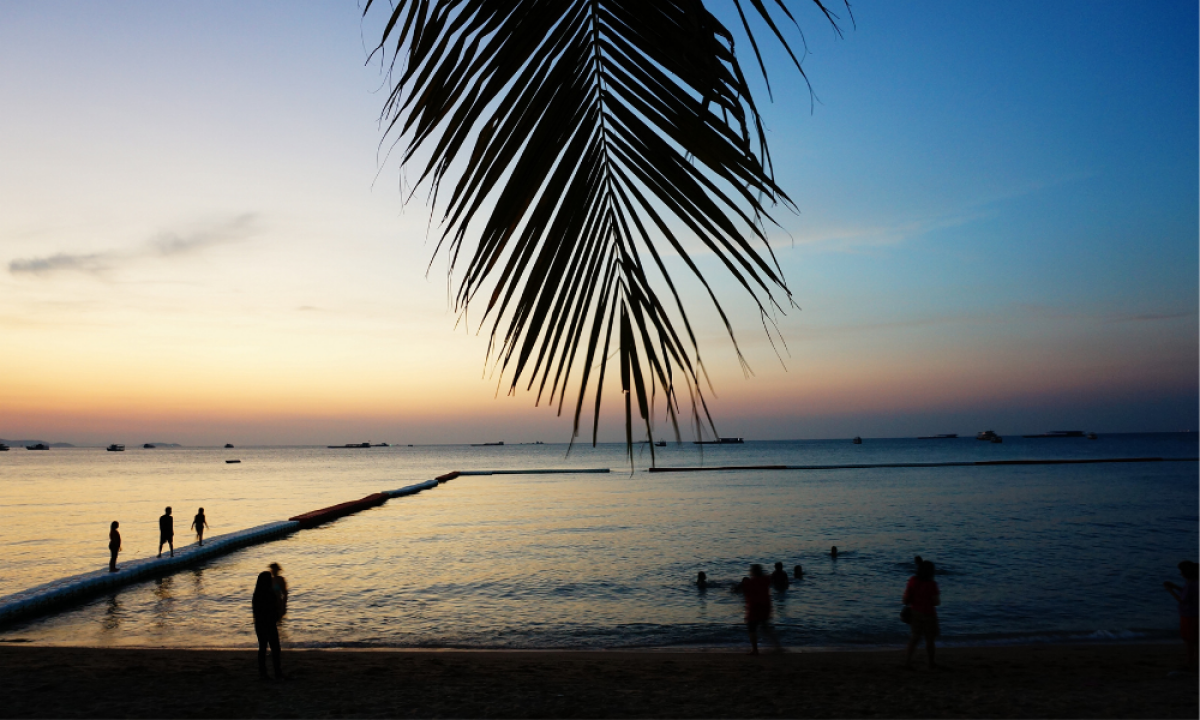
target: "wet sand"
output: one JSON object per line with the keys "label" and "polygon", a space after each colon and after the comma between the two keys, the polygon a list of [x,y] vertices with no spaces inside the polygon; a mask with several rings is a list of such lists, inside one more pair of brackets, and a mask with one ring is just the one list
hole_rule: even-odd
{"label": "wet sand", "polygon": [[1197,718],[1197,675],[1167,677],[1182,661],[1182,644],[939,649],[940,671],[903,669],[901,651],[837,652],[795,652],[754,657],[730,652],[566,652],[285,650],[283,683],[259,681],[254,650],[99,649],[4,645],[0,649],[0,717],[784,717]]}

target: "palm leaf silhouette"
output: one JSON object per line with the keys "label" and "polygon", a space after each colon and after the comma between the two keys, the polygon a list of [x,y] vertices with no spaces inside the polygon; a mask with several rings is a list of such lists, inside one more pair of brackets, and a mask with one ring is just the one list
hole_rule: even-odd
{"label": "palm leaf silhouette", "polygon": [[[413,189],[426,185],[443,228],[435,252],[447,251],[451,274],[462,268],[453,303],[462,318],[472,302],[486,301],[481,323],[491,323],[488,351],[511,395],[522,384],[561,411],[569,395],[574,395],[574,443],[591,393],[592,443],[596,443],[603,386],[615,360],[625,401],[626,443],[632,461],[635,410],[649,440],[654,440],[654,404],[660,392],[677,441],[683,393],[697,434],[716,430],[700,385],[705,376],[695,332],[664,257],[673,253],[706,289],[745,368],[729,318],[684,243],[699,241],[754,299],[766,327],[790,292],[765,238],[766,204],[792,202],[775,183],[761,119],[734,49],[734,35],[697,0],[400,0],[392,10],[375,52],[390,59],[392,90],[382,113],[386,136],[403,148],[401,164],[421,170]],[[747,15],[763,21],[804,74],[773,13],[796,23],[784,0],[733,0],[765,79],[766,71]],[[836,19],[820,0],[810,0],[836,29]]]}

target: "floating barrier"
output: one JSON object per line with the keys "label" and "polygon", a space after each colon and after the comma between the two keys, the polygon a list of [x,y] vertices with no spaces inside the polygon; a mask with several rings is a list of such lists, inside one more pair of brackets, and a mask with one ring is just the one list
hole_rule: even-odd
{"label": "floating barrier", "polygon": [[358,500],[343,503],[291,517],[289,520],[298,522],[304,530],[326,522],[382,504],[390,497],[385,493],[375,493]]}
{"label": "floating barrier", "polygon": [[651,467],[648,472],[691,472],[714,471],[775,470],[822,470],[845,469],[906,468],[989,466],[1121,463],[1164,462],[1199,462],[1200,458],[1174,458],[1146,457],[1140,458],[1065,459],[1027,460],[953,461],[949,462],[852,464],[818,465],[772,465],[697,467]]}
{"label": "floating barrier", "polygon": [[386,491],[382,492],[390,498],[394,498],[418,493],[423,490],[437,487],[439,484],[438,480],[434,479],[422,483],[408,486],[394,490]]}
{"label": "floating barrier", "polygon": [[381,505],[389,499],[418,493],[463,475],[582,473],[608,473],[608,469],[552,469],[542,470],[454,471],[418,484],[372,494],[360,499],[297,515],[292,518],[210,538],[202,545],[189,545],[176,549],[174,556],[147,558],[119,563],[119,572],[109,572],[107,568],[57,580],[0,598],[0,625],[49,613],[143,580],[165,576],[208,559],[251,545],[263,543],[367,509]]}

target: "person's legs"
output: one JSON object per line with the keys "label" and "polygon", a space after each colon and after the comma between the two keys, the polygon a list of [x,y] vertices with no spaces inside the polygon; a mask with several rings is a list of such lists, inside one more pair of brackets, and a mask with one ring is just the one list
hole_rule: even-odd
{"label": "person's legs", "polygon": [[747,627],[752,649],[750,654],[758,654],[758,645],[757,622],[753,621],[747,621]]}
{"label": "person's legs", "polygon": [[165,538],[160,538],[160,543],[158,547],[157,557],[161,559],[161,552],[163,544],[165,544],[166,540]]}
{"label": "person's legs", "polygon": [[256,628],[256,632],[259,646],[258,653],[258,665],[260,678],[266,679],[269,677],[266,668],[266,654],[268,641],[264,634],[260,629]]}
{"label": "person's legs", "polygon": [[[174,556],[173,539],[174,538],[171,538],[167,540],[170,550],[170,556],[172,557]],[[160,551],[161,553],[161,549],[160,547]]]}
{"label": "person's legs", "polygon": [[911,667],[912,665],[912,659],[919,640],[919,639],[916,635],[911,636],[907,645],[906,654],[906,666]]}
{"label": "person's legs", "polygon": [[935,636],[931,634],[926,639],[926,647],[928,659],[928,666],[932,669],[936,667],[935,662]]}
{"label": "person's legs", "polygon": [[110,549],[110,563],[109,568],[110,572],[117,572],[116,562],[118,553],[118,550],[114,549]]}
{"label": "person's legs", "polygon": [[281,646],[277,627],[269,639],[271,649],[275,678],[282,681],[283,675],[281,665]]}

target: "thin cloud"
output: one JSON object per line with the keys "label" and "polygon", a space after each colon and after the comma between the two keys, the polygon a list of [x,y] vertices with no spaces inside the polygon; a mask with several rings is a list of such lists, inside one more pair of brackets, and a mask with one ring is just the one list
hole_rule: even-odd
{"label": "thin cloud", "polygon": [[253,233],[255,217],[253,214],[243,214],[230,221],[214,226],[200,229],[184,235],[165,231],[149,243],[151,250],[162,256],[171,256],[193,252],[209,247],[243,240]]}
{"label": "thin cloud", "polygon": [[115,266],[150,258],[166,258],[198,252],[210,247],[244,240],[254,234],[256,216],[252,214],[243,214],[229,220],[186,232],[162,232],[139,248],[126,251],[114,250],[83,254],[60,252],[50,256],[11,260],[8,267],[10,274],[17,275],[26,274],[44,277],[64,270],[97,275],[107,272]]}
{"label": "thin cloud", "polygon": [[97,274],[107,270],[114,254],[110,253],[76,254],[59,253],[48,257],[12,260],[9,265],[9,271],[13,274],[23,274],[44,275],[63,270],[71,270],[81,272]]}

